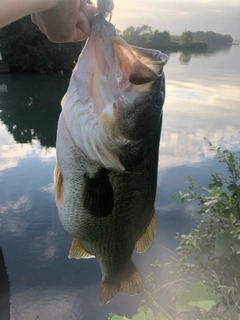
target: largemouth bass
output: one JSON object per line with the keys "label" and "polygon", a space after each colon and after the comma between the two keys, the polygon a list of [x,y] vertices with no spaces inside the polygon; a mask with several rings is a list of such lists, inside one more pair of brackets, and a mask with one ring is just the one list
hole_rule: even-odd
{"label": "largemouth bass", "polygon": [[157,182],[158,156],[162,119],[162,110],[165,94],[165,85],[163,67],[167,61],[167,56],[159,51],[130,46],[117,34],[113,25],[106,21],[103,15],[99,14],[93,18],[92,32],[80,56],[71,78],[67,92],[62,101],[62,112],[59,119],[57,135],[57,163],[54,174],[56,201],[62,227],[74,238],[69,254],[69,258],[96,258],[101,268],[102,278],[100,293],[100,303],[106,303],[120,291],[130,295],[139,294],[144,290],[141,275],[132,262],[132,254],[135,248],[137,252],[144,252],[153,240],[156,227],[156,218],[154,206]]}

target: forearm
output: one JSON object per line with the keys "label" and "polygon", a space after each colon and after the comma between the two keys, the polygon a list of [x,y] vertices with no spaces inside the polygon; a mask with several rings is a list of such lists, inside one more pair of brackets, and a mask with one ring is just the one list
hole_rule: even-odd
{"label": "forearm", "polygon": [[0,28],[6,25],[27,15],[36,12],[41,12],[49,9],[54,5],[56,1],[54,0],[0,0]]}

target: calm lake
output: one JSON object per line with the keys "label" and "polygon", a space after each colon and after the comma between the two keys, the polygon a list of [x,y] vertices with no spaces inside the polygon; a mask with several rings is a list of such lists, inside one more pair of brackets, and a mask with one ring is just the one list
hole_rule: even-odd
{"label": "calm lake", "polygon": [[[68,253],[72,239],[63,229],[59,221],[53,193],[53,170],[56,162],[55,147],[55,140],[57,121],[60,110],[60,101],[68,86],[69,76],[23,75],[0,75],[0,85],[5,83],[9,92],[0,94],[0,316],[1,320],[83,320],[107,320],[110,312],[132,317],[145,295],[130,297],[120,293],[107,305],[100,306],[98,300],[101,277],[101,272],[96,259],[82,260],[68,260]],[[152,270],[150,264],[157,260],[165,263],[178,245],[175,239],[176,232],[188,232],[193,224],[188,214],[194,208],[192,203],[181,205],[171,197],[180,190],[184,192],[188,190],[184,180],[190,174],[198,187],[207,186],[210,178],[210,172],[224,171],[224,167],[213,157],[204,138],[208,139],[215,145],[235,151],[239,150],[240,134],[240,46],[230,46],[225,49],[214,53],[200,54],[192,54],[172,53],[165,68],[166,82],[166,96],[159,159],[158,187],[156,200],[157,226],[157,233],[151,246],[144,254],[134,254],[133,259],[144,279]],[[166,270],[159,272],[158,278],[159,286],[167,281],[168,275]]]}

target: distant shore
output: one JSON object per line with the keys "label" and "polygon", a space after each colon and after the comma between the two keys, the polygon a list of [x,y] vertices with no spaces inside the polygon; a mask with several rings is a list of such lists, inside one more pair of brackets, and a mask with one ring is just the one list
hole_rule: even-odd
{"label": "distant shore", "polygon": [[[31,18],[27,16],[5,27],[0,30],[0,50],[3,59],[0,65],[0,73],[17,72],[33,72],[43,74],[60,74],[72,71],[74,67],[79,55],[83,48],[85,42],[59,44],[51,43],[43,33],[32,23]],[[157,30],[153,30],[151,26],[143,25],[138,28],[131,26],[122,31],[118,30],[118,34],[128,43],[135,46],[159,50],[168,54],[175,52],[206,53],[220,50],[223,48],[228,48],[232,45],[239,45],[238,40],[233,40],[231,35],[224,35],[209,31],[206,32],[200,31],[193,32],[185,30],[181,35],[172,35],[166,30],[161,31]]]}

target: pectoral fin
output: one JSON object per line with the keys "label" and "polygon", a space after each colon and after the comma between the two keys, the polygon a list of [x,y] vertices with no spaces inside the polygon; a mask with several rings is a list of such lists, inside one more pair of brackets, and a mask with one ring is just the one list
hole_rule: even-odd
{"label": "pectoral fin", "polygon": [[84,201],[83,203],[84,207],[89,209],[89,213],[94,216],[100,218],[108,216],[111,212],[113,208],[114,204],[114,196],[112,186],[109,180],[109,178],[106,170],[101,168],[101,169],[91,176],[87,172],[84,176],[85,181],[84,182],[83,197]]}
{"label": "pectoral fin", "polygon": [[100,297],[99,299],[101,304],[105,304],[109,302],[118,292],[122,292],[127,294],[130,295],[134,295],[142,293],[144,289],[142,278],[140,273],[136,267],[134,266],[132,275],[131,276],[119,282],[114,282],[112,283],[106,280],[102,280],[100,292]]}
{"label": "pectoral fin", "polygon": [[156,213],[154,213],[152,218],[146,230],[142,236],[137,242],[135,246],[135,248],[136,252],[141,253],[147,250],[151,243],[154,238],[154,237],[156,230],[156,221],[157,223],[156,217]]}
{"label": "pectoral fin", "polygon": [[63,182],[63,177],[59,167],[58,163],[57,163],[54,170],[54,177],[55,195],[55,199],[57,207],[60,208],[62,204],[62,200]]}
{"label": "pectoral fin", "polygon": [[82,246],[77,239],[73,239],[69,253],[68,258],[71,259],[73,258],[78,259],[86,259],[93,258],[96,257],[92,255],[87,252]]}
{"label": "pectoral fin", "polygon": [[141,62],[140,61],[136,61],[132,66],[129,78],[129,80],[132,84],[139,85],[151,82],[159,77],[156,73],[147,66]]}

